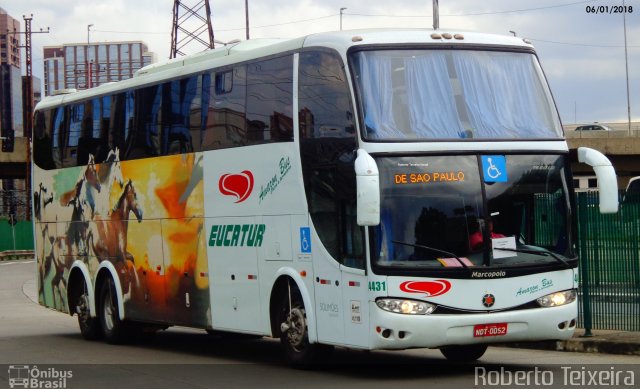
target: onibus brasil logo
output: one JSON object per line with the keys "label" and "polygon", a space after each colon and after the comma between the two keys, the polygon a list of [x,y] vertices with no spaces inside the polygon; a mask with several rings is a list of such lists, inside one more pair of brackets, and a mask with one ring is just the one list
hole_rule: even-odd
{"label": "onibus brasil logo", "polygon": [[38,368],[38,366],[20,365],[10,365],[8,369],[9,383],[9,388],[66,388],[69,379],[73,378],[73,374],[71,370],[62,370],[54,367]]}

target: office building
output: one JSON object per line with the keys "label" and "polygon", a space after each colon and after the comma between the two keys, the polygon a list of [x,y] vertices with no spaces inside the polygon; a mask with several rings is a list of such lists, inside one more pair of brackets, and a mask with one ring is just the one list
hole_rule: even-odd
{"label": "office building", "polygon": [[20,66],[21,62],[20,51],[20,22],[9,15],[4,9],[0,8],[0,132],[3,139],[2,150],[7,151],[13,150],[13,138],[23,136],[22,84]]}
{"label": "office building", "polygon": [[113,82],[131,78],[137,70],[154,62],[155,58],[154,53],[150,53],[146,44],[139,41],[127,41],[125,42],[105,42],[86,44],[65,44],[61,46],[44,48],[45,95],[48,96],[61,89],[86,89],[104,84],[108,82]]}

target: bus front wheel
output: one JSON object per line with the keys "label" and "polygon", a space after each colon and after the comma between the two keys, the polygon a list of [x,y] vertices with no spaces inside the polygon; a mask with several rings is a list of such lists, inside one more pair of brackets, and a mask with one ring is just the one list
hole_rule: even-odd
{"label": "bus front wheel", "polygon": [[443,355],[449,360],[457,362],[469,362],[474,361],[482,357],[486,351],[488,346],[483,344],[477,344],[475,345],[461,345],[442,347],[440,350]]}
{"label": "bus front wheel", "polygon": [[317,344],[310,344],[308,337],[308,327],[305,307],[299,291],[295,286],[291,286],[289,291],[285,295],[283,299],[279,310],[280,314],[280,321],[281,343],[287,362],[296,367],[308,367],[314,362],[319,362],[320,357],[333,349],[329,346]]}

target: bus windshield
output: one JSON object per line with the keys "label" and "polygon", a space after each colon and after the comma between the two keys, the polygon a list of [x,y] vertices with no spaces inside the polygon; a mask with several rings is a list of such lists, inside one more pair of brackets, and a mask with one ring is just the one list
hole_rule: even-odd
{"label": "bus windshield", "polygon": [[474,139],[552,139],[562,137],[562,129],[547,85],[536,57],[532,53],[467,50],[417,49],[401,50],[380,50],[360,51],[352,54],[351,60],[363,113],[364,124],[363,137],[368,140],[380,141],[393,140]]}
{"label": "bus windshield", "polygon": [[378,157],[376,161],[380,170],[381,198],[381,224],[371,229],[373,234],[372,247],[374,266],[385,268],[413,268],[422,270],[467,267],[482,267],[541,266],[575,260],[572,250],[570,216],[571,204],[568,193],[565,156],[555,155],[464,155],[449,156]]}

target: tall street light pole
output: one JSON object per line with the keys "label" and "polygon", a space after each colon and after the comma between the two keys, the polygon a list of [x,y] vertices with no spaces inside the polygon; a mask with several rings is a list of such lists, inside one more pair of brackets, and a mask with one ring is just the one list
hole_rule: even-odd
{"label": "tall street light pole", "polygon": [[[11,32],[7,31],[7,35],[11,33],[16,34],[25,34],[25,45],[20,47],[24,47],[26,54],[25,56],[26,72],[24,91],[27,97],[23,99],[23,130],[29,144],[32,138],[33,130],[33,88],[32,65],[32,34],[41,33],[49,33],[49,28],[44,32],[41,28],[39,32],[32,32],[31,25],[33,14],[28,17],[23,15],[25,23],[25,32],[21,33],[15,31]],[[27,191],[31,191],[31,150],[30,145],[27,145],[27,151],[26,160],[27,169],[25,177],[25,184]],[[26,196],[27,209],[31,209],[31,196]]]}
{"label": "tall street light pole", "polygon": [[343,15],[343,11],[347,9],[346,7],[341,7],[340,10],[340,29],[342,32],[343,26],[342,21]]}
{"label": "tall street light pole", "polygon": [[85,58],[86,59],[85,64],[85,71],[86,69],[85,79],[86,89],[92,88],[92,68],[91,70],[92,63],[90,63],[89,58],[89,53],[90,47],[89,49],[90,41],[90,28],[95,25],[91,24],[87,24],[87,54]]}
{"label": "tall street light pole", "polygon": [[87,45],[91,44],[90,43],[90,28],[95,25],[91,24],[88,24],[87,27]]}
{"label": "tall street light pole", "polygon": [[626,11],[625,0],[622,1],[623,7],[623,22],[624,36],[625,58],[626,82],[627,102],[628,124],[628,129],[629,137],[631,134],[631,125],[630,102],[629,78],[628,60],[627,45],[626,17]]}
{"label": "tall street light pole", "polygon": [[438,0],[432,0],[433,14],[433,29],[435,30],[439,29],[439,5]]}
{"label": "tall street light pole", "polygon": [[250,39],[249,30],[249,13],[248,0],[245,0],[245,10],[246,28],[246,40],[248,40]]}

